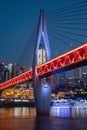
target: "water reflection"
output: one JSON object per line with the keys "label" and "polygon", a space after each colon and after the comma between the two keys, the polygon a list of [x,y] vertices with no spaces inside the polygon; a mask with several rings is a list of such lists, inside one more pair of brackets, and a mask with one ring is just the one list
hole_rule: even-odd
{"label": "water reflection", "polygon": [[22,117],[26,116],[27,117],[31,117],[36,115],[36,109],[35,108],[21,107],[16,107],[12,108],[0,108],[0,115],[6,117],[4,116],[9,116],[16,117],[17,116]]}
{"label": "water reflection", "polygon": [[79,104],[79,107],[78,105],[76,106],[77,105],[72,106],[69,104],[63,104],[59,103],[61,104],[53,105],[50,110],[50,115],[53,116],[62,117],[66,117],[70,118],[68,117],[73,118],[87,118],[87,106],[83,105],[85,106],[83,108],[82,105]]}
{"label": "water reflection", "polygon": [[72,112],[71,110],[72,114],[72,118],[83,118],[81,117],[86,118],[87,118],[87,108],[77,108],[79,107],[76,108],[72,107]]}
{"label": "water reflection", "polygon": [[20,107],[21,108],[14,108],[13,111],[13,115],[16,116],[21,116],[22,114],[22,116],[30,114],[29,113],[28,114],[29,110],[28,108],[24,108]]}
{"label": "water reflection", "polygon": [[51,110],[50,115],[54,116],[63,117],[71,117],[71,113],[70,115],[71,111],[70,107],[51,107]]}
{"label": "water reflection", "polygon": [[35,125],[34,130],[51,130],[50,117],[46,116],[36,116]]}
{"label": "water reflection", "polygon": [[[68,105],[64,104],[58,104],[57,106],[55,105],[50,108],[50,116],[63,117],[68,118],[66,117],[70,118],[68,117],[73,118],[87,118],[87,108],[86,106],[82,107],[78,106],[71,106],[67,104]],[[13,108],[0,108],[0,116],[5,116],[3,117],[8,116],[12,116],[17,117],[15,116],[25,117],[23,116],[30,117],[35,117],[36,115],[36,110],[35,108],[21,107],[15,107]],[[38,117],[36,119],[37,123],[39,122]],[[44,118],[43,119],[44,121]]]}
{"label": "water reflection", "polygon": [[[57,106],[52,106],[50,109],[50,116],[36,116],[36,109],[34,108],[23,107],[7,108],[0,108],[0,130],[8,129],[13,130],[19,129],[24,130],[78,130],[76,129],[82,130],[86,130],[87,128],[87,107],[84,107],[72,106],[64,104],[61,104]],[[80,120],[78,119],[83,119],[85,120]],[[74,120],[71,118],[75,118]],[[61,117],[63,118],[58,118]],[[66,119],[67,117],[67,121]]]}

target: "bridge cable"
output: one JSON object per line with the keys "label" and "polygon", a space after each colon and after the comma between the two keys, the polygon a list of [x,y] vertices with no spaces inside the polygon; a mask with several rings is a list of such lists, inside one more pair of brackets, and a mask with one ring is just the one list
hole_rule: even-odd
{"label": "bridge cable", "polygon": [[[57,35],[64,38],[71,40],[76,42],[81,43],[81,41],[79,41],[67,36],[60,33],[56,33],[56,36]],[[55,33],[54,31],[50,31],[53,32],[54,35]]]}
{"label": "bridge cable", "polygon": [[[22,65],[26,65],[30,67],[32,66],[33,55],[34,53],[33,54],[34,50],[35,43],[37,28],[37,24],[32,32],[31,36],[30,36],[28,41],[27,44],[22,52],[22,53],[19,58],[17,62],[17,63]],[[27,58],[28,56],[28,60]],[[32,55],[31,56],[31,54],[32,54]]]}
{"label": "bridge cable", "polygon": [[50,27],[51,30],[55,30],[56,33],[58,31],[59,33],[59,31],[63,33],[66,33],[76,35],[80,36],[85,37],[87,38],[87,35],[79,34],[80,33],[75,33],[71,31],[70,33],[70,31],[66,31],[61,29],[53,28],[55,27]]}
{"label": "bridge cable", "polygon": [[49,32],[50,35],[55,38],[59,41],[60,41],[66,45],[67,45],[72,48],[74,48],[74,46],[70,44],[69,44],[60,38],[57,38],[59,37],[53,34],[55,33]]}
{"label": "bridge cable", "polygon": [[75,8],[77,8],[79,7],[77,6],[81,4],[81,5],[84,4],[86,4],[82,6],[79,6],[80,7],[85,7],[86,6],[87,2],[86,0],[75,4],[70,5],[66,7],[58,9],[52,11],[48,11],[47,14],[52,16],[52,13],[56,14],[56,12],[61,13],[62,12],[69,11]]}

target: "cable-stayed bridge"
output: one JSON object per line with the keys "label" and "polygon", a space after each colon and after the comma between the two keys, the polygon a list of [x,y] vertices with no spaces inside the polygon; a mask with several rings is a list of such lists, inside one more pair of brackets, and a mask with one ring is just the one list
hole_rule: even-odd
{"label": "cable-stayed bridge", "polygon": [[[33,66],[32,64],[32,69],[5,82],[0,84],[0,89],[3,89],[20,83],[29,80],[33,79],[34,94],[36,102],[36,106],[37,114],[48,114],[49,112],[51,92],[51,87],[48,78],[48,76],[53,75],[56,73],[60,73],[78,67],[87,65],[87,37],[86,33],[87,29],[87,16],[86,18],[87,10],[87,2],[85,1],[86,2],[81,2],[77,4],[72,5],[71,7],[67,7],[63,9],[52,11],[54,12],[48,12],[46,16],[43,9],[41,10],[39,19],[38,24],[35,28],[29,40],[29,42],[33,47],[34,48],[30,50],[33,52],[33,60],[31,59]],[[42,65],[37,66],[38,50],[41,43],[42,41],[46,51],[46,60],[47,62],[42,64]],[[64,45],[68,46],[73,49],[61,55],[51,59],[51,53],[58,52],[57,49],[59,48],[59,50],[63,50],[66,46]],[[24,50],[22,55],[21,55],[19,59],[19,63],[26,62],[26,58],[27,56],[29,60],[30,59],[28,54],[30,53],[27,46]],[[54,47],[54,51],[50,51],[50,39],[53,43],[52,44],[52,50]],[[41,83],[41,79],[44,77],[46,81],[45,84]],[[60,49],[57,45],[60,41],[61,45]],[[76,45],[80,45],[77,48]],[[46,19],[47,17],[47,21],[46,23]],[[28,63],[24,63],[22,64],[26,64]],[[54,43],[56,42],[57,44]]]}

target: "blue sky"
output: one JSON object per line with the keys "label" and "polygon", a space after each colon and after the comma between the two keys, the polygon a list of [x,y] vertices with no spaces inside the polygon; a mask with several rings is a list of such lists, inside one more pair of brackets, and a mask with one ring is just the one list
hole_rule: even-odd
{"label": "blue sky", "polygon": [[55,9],[59,9],[73,4],[84,0],[0,0],[0,46],[0,60],[5,62],[6,64],[11,63],[13,63],[17,62],[18,59],[27,43],[29,38],[31,34],[33,29],[37,22],[39,17],[39,13],[41,8],[44,8],[45,11],[51,11]]}

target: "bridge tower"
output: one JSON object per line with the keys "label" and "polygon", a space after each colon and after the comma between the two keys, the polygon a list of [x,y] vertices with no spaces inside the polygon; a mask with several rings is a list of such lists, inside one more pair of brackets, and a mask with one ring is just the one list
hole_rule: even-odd
{"label": "bridge tower", "polygon": [[[38,50],[40,46],[41,42],[41,39],[43,39],[43,43],[45,48],[46,54],[46,61],[50,60],[51,55],[50,52],[49,42],[48,38],[47,27],[46,23],[45,14],[43,9],[41,9],[38,23],[37,36],[35,46],[33,61],[33,67],[32,65],[33,71],[33,80],[34,94],[36,106],[36,109],[37,115],[49,115],[50,104],[51,98],[51,88],[49,80],[45,77],[43,80],[40,76],[39,78],[36,70],[36,67],[38,59]],[[45,82],[42,81],[44,80]]]}

